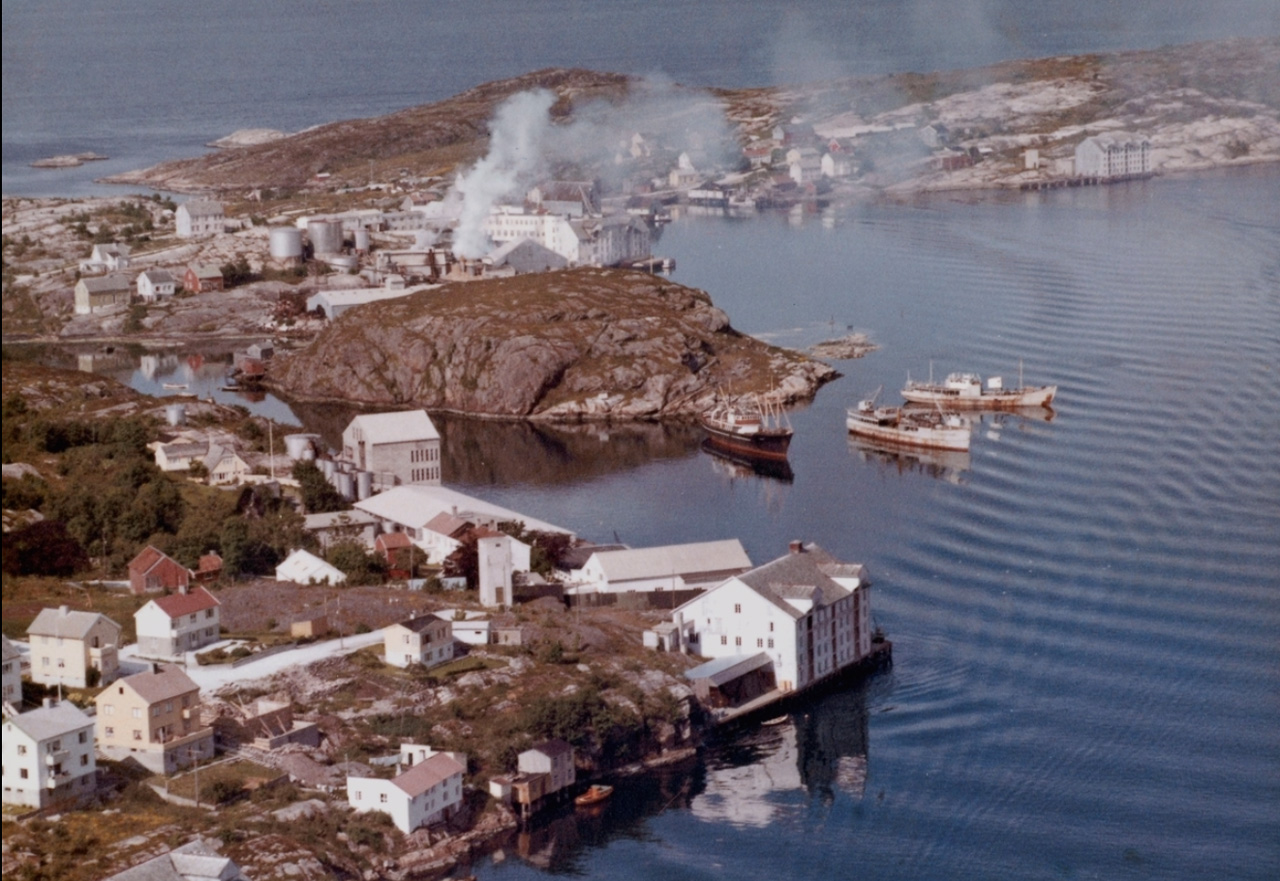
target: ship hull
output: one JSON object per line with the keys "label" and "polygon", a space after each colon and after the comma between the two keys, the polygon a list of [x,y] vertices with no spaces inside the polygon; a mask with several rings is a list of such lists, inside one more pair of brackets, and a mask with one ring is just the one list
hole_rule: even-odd
{"label": "ship hull", "polygon": [[945,388],[924,386],[908,386],[902,390],[903,399],[911,403],[937,406],[947,409],[962,409],[1011,410],[1027,407],[1050,407],[1057,391],[1057,386],[1050,386],[1002,391],[985,391],[978,395],[963,395]]}
{"label": "ship hull", "polygon": [[848,431],[857,436],[867,438],[882,444],[899,447],[958,451],[967,452],[970,447],[971,431],[969,427],[926,426],[908,423],[885,424],[879,421],[867,421],[851,413],[846,420]]}
{"label": "ship hull", "polygon": [[786,461],[792,436],[790,431],[776,430],[767,430],[746,434],[724,429],[703,421],[702,426],[707,436],[707,443],[715,448],[750,459],[770,461]]}

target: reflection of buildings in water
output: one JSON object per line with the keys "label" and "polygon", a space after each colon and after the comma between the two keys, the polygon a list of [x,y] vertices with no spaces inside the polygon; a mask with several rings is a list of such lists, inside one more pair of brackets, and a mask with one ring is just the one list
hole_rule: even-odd
{"label": "reflection of buildings in water", "polygon": [[969,452],[917,449],[878,444],[861,437],[848,435],[850,451],[864,462],[878,462],[887,469],[895,469],[898,473],[917,472],[954,483],[963,483],[961,475],[970,469],[970,456]]}
{"label": "reflection of buildings in water", "polygon": [[583,845],[579,831],[579,822],[577,817],[570,814],[532,828],[524,828],[517,834],[516,848],[521,858],[536,866],[547,871],[571,858],[576,853],[581,850]]}
{"label": "reflection of buildings in water", "polygon": [[755,735],[754,762],[706,769],[705,790],[692,800],[691,811],[696,818],[712,822],[724,821],[739,826],[764,827],[774,821],[785,806],[769,799],[770,793],[799,790],[803,787],[797,744],[797,730],[791,723],[764,730]]}
{"label": "reflection of buildings in water", "polygon": [[860,798],[865,790],[869,741],[869,729],[865,690],[860,686],[847,691],[830,695],[813,705],[810,711],[796,717],[798,760],[801,778],[810,792],[827,793],[838,790]]}
{"label": "reflection of buildings in water", "polygon": [[154,382],[162,372],[166,375],[174,373],[179,365],[179,359],[175,354],[145,354],[139,357],[138,371],[149,381]]}

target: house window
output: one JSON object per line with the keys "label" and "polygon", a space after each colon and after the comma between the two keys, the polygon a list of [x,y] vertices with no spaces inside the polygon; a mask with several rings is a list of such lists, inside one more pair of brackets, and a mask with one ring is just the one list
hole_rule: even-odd
{"label": "house window", "polygon": [[65,659],[59,658],[57,662],[57,668],[61,669],[65,668]]}
{"label": "house window", "polygon": [[20,757],[27,754],[27,746],[20,744],[17,749],[17,753]]}
{"label": "house window", "polygon": [[738,614],[740,614],[742,610],[741,604],[735,604],[734,607],[734,612]]}
{"label": "house window", "polygon": [[727,645],[727,636],[723,635],[721,637],[721,645]]}
{"label": "house window", "polygon": [[774,639],[770,637],[767,641],[767,647],[771,649],[774,648]]}
{"label": "house window", "polygon": [[769,632],[774,632],[774,622],[770,621],[772,622],[769,622]]}
{"label": "house window", "polygon": [[27,768],[21,768],[20,771],[20,779],[28,779],[29,775],[29,772]]}
{"label": "house window", "polygon": [[78,742],[83,744],[87,742],[87,732],[82,731],[78,733]]}
{"label": "house window", "polygon": [[47,656],[42,658],[42,667],[46,667],[50,666],[50,660]]}
{"label": "house window", "polygon": [[763,638],[758,638],[757,641],[757,647],[759,648],[764,646],[764,642]]}
{"label": "house window", "polygon": [[379,796],[380,803],[387,803],[388,797],[386,793],[381,793]]}
{"label": "house window", "polygon": [[354,794],[354,800],[361,801],[363,797],[362,791],[358,790]]}
{"label": "house window", "polygon": [[80,755],[80,766],[84,767],[88,765],[89,761],[89,757],[86,753],[86,755]]}
{"label": "house window", "polygon": [[134,729],[132,733],[133,737],[131,738],[136,741],[142,741],[142,731],[139,729]]}
{"label": "house window", "polygon": [[132,718],[142,718],[142,709],[138,707],[134,707],[131,712]]}
{"label": "house window", "polygon": [[110,738],[114,737],[114,728],[111,726],[106,726],[104,729],[104,736]]}

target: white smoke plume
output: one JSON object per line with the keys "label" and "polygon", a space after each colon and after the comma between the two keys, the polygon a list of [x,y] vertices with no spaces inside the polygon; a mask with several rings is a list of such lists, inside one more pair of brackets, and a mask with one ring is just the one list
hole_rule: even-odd
{"label": "white smoke plume", "polygon": [[477,258],[488,251],[488,242],[482,225],[496,202],[516,191],[539,168],[543,155],[543,142],[549,128],[548,112],[556,100],[555,95],[546,89],[515,94],[498,107],[492,124],[489,153],[458,179],[454,189],[463,197],[462,211],[454,238],[453,252],[461,257]]}
{"label": "white smoke plume", "polygon": [[619,167],[619,162],[629,158],[630,139],[637,133],[666,156],[689,150],[700,170],[730,167],[738,155],[736,141],[719,99],[703,91],[682,89],[659,77],[633,82],[626,97],[615,101],[598,100],[576,104],[570,121],[553,124],[549,112],[557,97],[550,91],[540,90],[516,94],[499,105],[492,122],[489,154],[460,176],[445,200],[462,199],[461,214],[454,236],[454,254],[472,259],[487,253],[489,243],[483,225],[495,203],[521,195],[541,177],[570,168],[577,175],[596,176],[615,184],[618,178],[636,175],[632,167]]}

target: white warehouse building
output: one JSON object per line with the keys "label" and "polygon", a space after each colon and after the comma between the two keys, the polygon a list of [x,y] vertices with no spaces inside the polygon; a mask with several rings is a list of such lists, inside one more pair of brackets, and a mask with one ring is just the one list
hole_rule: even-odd
{"label": "white warehouse building", "polygon": [[1115,134],[1106,134],[1087,138],[1075,148],[1075,172],[1078,177],[1116,178],[1151,174],[1152,170],[1151,145],[1148,139]]}

